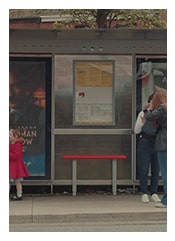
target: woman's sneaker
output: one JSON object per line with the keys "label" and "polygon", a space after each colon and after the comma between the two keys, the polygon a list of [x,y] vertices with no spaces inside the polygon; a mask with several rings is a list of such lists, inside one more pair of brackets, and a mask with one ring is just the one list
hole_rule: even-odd
{"label": "woman's sneaker", "polygon": [[160,202],[156,204],[155,207],[160,208],[166,208],[167,206],[163,204]]}
{"label": "woman's sneaker", "polygon": [[12,201],[19,201],[23,200],[23,197],[21,196],[19,197],[16,195],[12,197],[11,200]]}
{"label": "woman's sneaker", "polygon": [[149,202],[149,198],[147,194],[143,194],[142,197],[142,202],[147,203]]}
{"label": "woman's sneaker", "polygon": [[151,201],[159,203],[161,201],[157,194],[152,194],[151,197]]}

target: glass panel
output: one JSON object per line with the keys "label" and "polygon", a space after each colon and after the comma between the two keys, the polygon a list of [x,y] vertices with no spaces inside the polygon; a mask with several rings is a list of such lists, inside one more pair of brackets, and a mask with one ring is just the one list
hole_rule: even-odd
{"label": "glass panel", "polygon": [[[114,76],[112,85],[114,95],[112,105],[112,109],[114,113],[112,115],[112,122],[108,125],[103,125],[103,128],[131,128],[132,124],[132,56],[125,56],[103,55],[65,55],[56,55],[55,58],[55,128],[79,128],[79,124],[74,125],[74,119],[75,115],[74,111],[77,111],[73,104],[74,102],[74,91],[75,91],[73,83],[74,78],[75,78],[73,70],[74,70],[73,65],[74,61],[101,61],[105,62],[114,63]],[[83,126],[83,128],[92,128],[94,127],[88,124]],[[93,128],[100,128],[101,122]]]}
{"label": "glass panel", "polygon": [[[126,154],[128,159],[124,160],[118,161],[118,179],[131,179],[131,135],[116,135],[118,136],[104,135],[62,135],[60,136],[55,136],[55,179],[71,179],[72,177],[71,169],[72,169],[70,160],[63,160],[62,155],[67,154],[102,154]],[[111,162],[107,160],[79,160],[78,163],[78,179],[96,180],[100,180],[111,179]]]}
{"label": "glass panel", "polygon": [[137,58],[137,113],[147,105],[147,102],[148,96],[154,92],[155,88],[160,88],[167,89],[167,59],[165,58],[150,58],[146,57],[144,58]]}
{"label": "glass panel", "polygon": [[[146,56],[144,57],[138,57],[137,60],[137,81],[136,85],[137,91],[137,99],[136,118],[139,113],[147,104],[147,102],[149,95],[153,93],[156,88],[158,89],[160,88],[167,89],[167,61],[166,57],[159,57],[161,58],[153,57]],[[136,166],[136,179],[139,179],[138,165],[138,161],[137,159]],[[139,139],[139,135],[137,135],[137,144]],[[149,169],[149,173],[151,173],[151,166]]]}
{"label": "glass panel", "polygon": [[[24,160],[28,169],[30,173],[30,177],[42,177],[49,176],[48,170],[49,166],[47,159],[49,160],[51,159],[46,157],[50,155],[49,149],[50,143],[47,142],[50,138],[45,139],[47,134],[46,127],[46,106],[48,105],[46,96],[49,95],[50,97],[49,87],[48,89],[48,93],[46,93],[46,83],[49,83],[51,74],[50,69],[51,64],[50,59],[38,58],[18,58],[12,57],[14,58],[10,58],[9,81],[9,128],[17,128],[21,129],[22,137],[24,140]],[[49,122],[47,122],[48,126],[49,128]],[[47,148],[44,147],[47,145]]]}

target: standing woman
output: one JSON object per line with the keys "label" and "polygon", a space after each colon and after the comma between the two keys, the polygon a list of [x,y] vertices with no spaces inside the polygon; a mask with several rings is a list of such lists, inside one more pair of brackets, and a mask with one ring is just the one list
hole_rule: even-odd
{"label": "standing woman", "polygon": [[12,202],[13,201],[23,200],[22,193],[22,182],[24,177],[28,177],[29,175],[29,173],[24,163],[23,158],[23,140],[24,139],[20,138],[20,131],[17,129],[10,129],[9,134],[9,177],[9,181],[11,182],[15,182],[16,187],[16,191],[17,191],[16,195],[11,198]]}
{"label": "standing woman", "polygon": [[[145,121],[145,119],[144,118],[142,122],[142,117],[144,117],[144,114],[150,106],[154,93],[148,97],[148,105],[139,113],[135,124],[134,131],[137,134],[139,134],[139,139],[137,149],[137,154],[139,174],[140,188],[142,193],[142,197],[141,198],[142,202],[148,203],[150,200],[155,202],[159,202],[161,201],[157,194],[158,185],[159,177],[159,165],[157,157],[157,153],[155,150],[155,142],[158,129],[157,121]],[[149,200],[148,191],[148,184],[149,170],[149,166],[151,171],[150,176],[150,191],[151,197]]]}
{"label": "standing woman", "polygon": [[154,95],[150,106],[147,112],[145,112],[145,116],[146,120],[157,120],[158,122],[159,128],[155,144],[155,150],[157,151],[157,155],[158,161],[163,183],[163,189],[164,193],[160,203],[156,203],[156,207],[165,208],[167,205],[167,95],[165,91],[161,90],[157,90]]}

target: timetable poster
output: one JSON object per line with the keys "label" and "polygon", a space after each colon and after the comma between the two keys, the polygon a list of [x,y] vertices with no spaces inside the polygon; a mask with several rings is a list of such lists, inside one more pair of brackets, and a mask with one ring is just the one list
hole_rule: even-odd
{"label": "timetable poster", "polygon": [[113,107],[112,103],[113,99],[113,87],[112,89],[113,81],[113,61],[76,61],[74,66],[75,68],[75,114],[75,118],[74,124],[82,124],[93,125],[100,124],[109,125],[113,124],[113,115],[112,113]]}

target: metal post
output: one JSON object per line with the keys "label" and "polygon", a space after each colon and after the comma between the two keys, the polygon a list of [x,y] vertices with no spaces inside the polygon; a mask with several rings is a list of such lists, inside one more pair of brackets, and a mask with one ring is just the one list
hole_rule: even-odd
{"label": "metal post", "polygon": [[75,196],[76,196],[77,190],[77,160],[72,160],[72,195]]}
{"label": "metal post", "polygon": [[117,187],[116,186],[117,172],[117,160],[112,160],[112,189],[113,195],[116,195],[117,194],[116,189]]}

